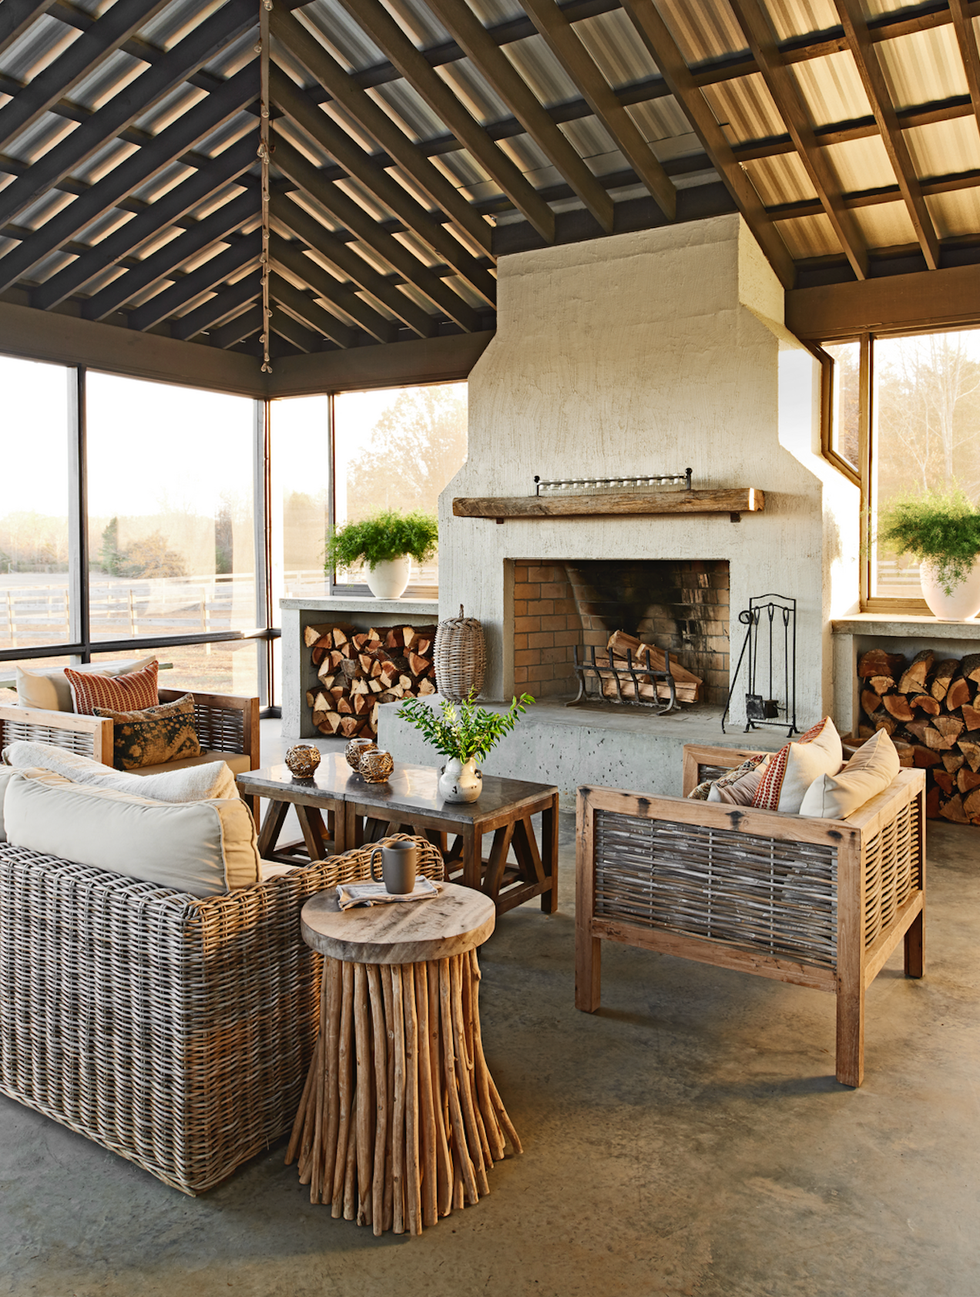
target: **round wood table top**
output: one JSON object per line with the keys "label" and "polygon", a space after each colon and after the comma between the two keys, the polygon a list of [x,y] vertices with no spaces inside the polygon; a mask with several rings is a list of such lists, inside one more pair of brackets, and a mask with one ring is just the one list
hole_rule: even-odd
{"label": "round wood table top", "polygon": [[474,889],[444,882],[439,896],[420,901],[390,903],[340,910],[334,890],[318,893],[304,905],[301,916],[302,937],[309,946],[324,955],[346,962],[378,964],[406,964],[446,958],[480,946],[494,930],[495,906],[491,898]]}

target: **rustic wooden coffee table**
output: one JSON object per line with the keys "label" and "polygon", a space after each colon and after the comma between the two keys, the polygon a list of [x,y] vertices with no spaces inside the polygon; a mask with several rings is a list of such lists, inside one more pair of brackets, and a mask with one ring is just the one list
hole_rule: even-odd
{"label": "rustic wooden coffee table", "polygon": [[[443,851],[448,879],[491,896],[498,914],[540,895],[542,911],[553,914],[557,907],[558,789],[552,786],[485,775],[481,797],[471,804],[445,803],[437,792],[438,768],[398,762],[387,784],[370,784],[350,769],[342,753],[325,754],[312,779],[298,779],[282,764],[236,776],[241,795],[270,800],[259,834],[258,845],[261,857],[292,864],[301,858],[320,859],[401,831],[425,836]],[[295,807],[303,834],[303,843],[279,844],[279,837],[290,804]],[[538,837],[532,818],[541,815]],[[484,856],[484,837],[490,837],[489,852]]]}

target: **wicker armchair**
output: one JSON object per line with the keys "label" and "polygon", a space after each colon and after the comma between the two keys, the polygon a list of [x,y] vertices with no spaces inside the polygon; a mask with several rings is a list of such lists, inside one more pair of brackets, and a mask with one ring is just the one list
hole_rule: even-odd
{"label": "wicker armchair", "polygon": [[[577,825],[576,1006],[590,1013],[600,1007],[600,942],[611,940],[836,993],[837,1012],[836,1079],[855,1087],[863,1080],[865,991],[900,941],[904,940],[905,973],[912,978],[922,976],[925,881],[924,772],[903,769],[890,786],[846,820],[813,819],[721,804],[589,787],[579,789]],[[684,793],[743,761],[749,752],[685,747]]]}
{"label": "wicker armchair", "polygon": [[[11,706],[0,708],[0,748],[16,740],[38,741],[65,748],[111,766],[113,762],[113,724],[110,719],[65,712]],[[194,692],[194,723],[203,752],[241,755],[248,759],[247,767],[237,763],[240,772],[259,767],[259,702],[257,698]],[[157,693],[161,703],[173,701],[192,691],[160,688]]]}
{"label": "wicker armchair", "polygon": [[[289,1130],[299,1104],[317,1034],[321,960],[301,940],[299,914],[308,897],[335,884],[368,876],[370,848],[360,848],[229,895],[203,900],[0,842],[0,1091],[130,1160],[168,1184],[192,1196],[211,1187]],[[429,842],[416,838],[422,851],[421,873],[442,878],[442,856]]]}

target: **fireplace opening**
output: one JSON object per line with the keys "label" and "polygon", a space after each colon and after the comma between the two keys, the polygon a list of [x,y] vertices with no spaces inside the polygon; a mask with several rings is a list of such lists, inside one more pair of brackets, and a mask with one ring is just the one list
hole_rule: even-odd
{"label": "fireplace opening", "polygon": [[671,661],[702,679],[701,702],[724,707],[729,687],[729,562],[725,560],[625,560],[568,559],[562,562],[522,559],[513,561],[514,641],[514,689],[530,692],[538,699],[574,698],[580,690],[574,664],[576,646],[587,652],[595,646],[597,659],[604,655],[609,637],[619,630],[670,654]]}

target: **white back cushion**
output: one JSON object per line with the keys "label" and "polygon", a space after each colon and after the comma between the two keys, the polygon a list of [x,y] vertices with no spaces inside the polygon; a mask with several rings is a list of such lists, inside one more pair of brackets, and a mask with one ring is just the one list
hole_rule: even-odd
{"label": "white back cushion", "polygon": [[[69,683],[62,667],[33,668],[29,669],[17,666],[16,673],[18,701],[21,706],[40,709],[70,712],[74,711]],[[151,656],[142,659],[77,665],[71,669],[86,672],[94,672],[113,677],[144,669],[155,659]]]}

